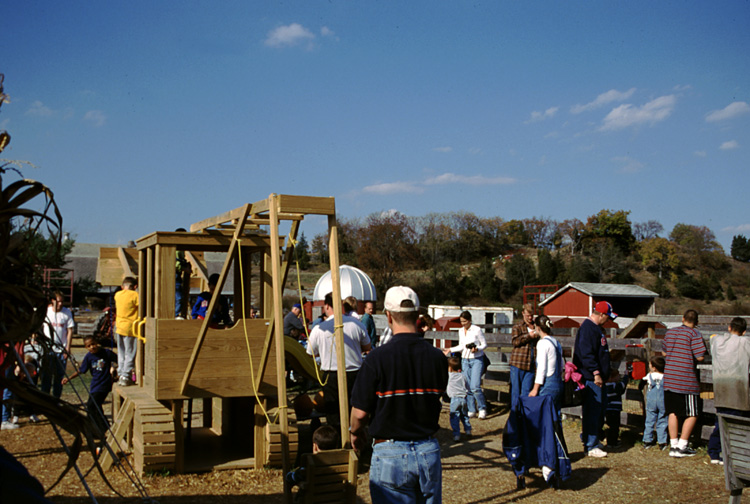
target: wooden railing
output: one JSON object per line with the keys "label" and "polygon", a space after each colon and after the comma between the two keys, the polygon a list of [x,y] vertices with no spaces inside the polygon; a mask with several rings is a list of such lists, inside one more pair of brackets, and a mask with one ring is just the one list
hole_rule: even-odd
{"label": "wooden railing", "polygon": [[[509,363],[512,346],[511,325],[479,325],[484,331],[488,346],[485,352],[490,362],[484,382],[485,386],[497,385],[506,386],[509,382]],[[631,361],[647,362],[654,353],[660,355],[662,350],[662,339],[666,330],[655,330],[656,338],[620,338],[621,329],[607,329],[609,347],[613,358],[612,364],[623,376],[626,372],[626,362]],[[705,360],[698,366],[703,402],[703,411],[701,437],[706,440],[713,429],[715,413],[710,355],[707,354]],[[640,414],[623,410],[622,419],[623,424],[642,428],[645,422],[644,394],[635,387],[628,387],[624,400],[634,401],[640,404]],[[578,327],[569,329],[553,329],[553,335],[562,346],[566,359],[570,361]],[[447,348],[458,343],[457,331],[428,331],[424,337],[435,340],[435,345],[441,348]],[[700,329],[708,349],[710,335],[726,331],[726,326],[712,325],[701,325]],[[489,387],[485,391],[487,398],[505,405],[509,402],[508,394],[494,389],[498,387]],[[563,408],[563,415],[581,418],[581,406],[570,408]]]}

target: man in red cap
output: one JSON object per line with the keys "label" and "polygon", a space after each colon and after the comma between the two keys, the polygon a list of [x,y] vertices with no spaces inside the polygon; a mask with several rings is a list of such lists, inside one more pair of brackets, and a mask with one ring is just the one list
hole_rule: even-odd
{"label": "man in red cap", "polygon": [[610,374],[610,358],[608,345],[602,326],[610,319],[614,320],[617,316],[612,310],[612,306],[607,301],[598,301],[590,316],[581,324],[575,341],[573,362],[583,376],[586,386],[583,396],[582,417],[582,440],[584,444],[584,454],[594,457],[606,457],[607,453],[602,448],[599,442],[599,434],[603,423],[604,413],[606,409],[606,393],[603,387]]}

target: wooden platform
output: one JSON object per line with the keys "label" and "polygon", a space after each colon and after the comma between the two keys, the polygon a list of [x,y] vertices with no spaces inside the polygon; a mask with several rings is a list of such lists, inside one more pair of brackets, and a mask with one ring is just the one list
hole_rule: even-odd
{"label": "wooden platform", "polygon": [[[108,443],[116,451],[132,449],[134,470],[141,474],[150,471],[169,470],[176,471],[176,442],[174,418],[171,410],[151,397],[144,389],[136,386],[124,387],[115,384],[113,391],[113,411],[114,423],[112,431],[108,436]],[[113,461],[109,453],[103,453],[100,461],[105,469],[111,467]]]}

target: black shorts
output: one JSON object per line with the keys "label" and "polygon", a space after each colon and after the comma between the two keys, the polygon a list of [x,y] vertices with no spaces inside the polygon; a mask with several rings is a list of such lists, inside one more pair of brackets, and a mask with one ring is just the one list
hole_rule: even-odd
{"label": "black shorts", "polygon": [[698,394],[683,394],[665,390],[664,395],[665,408],[667,415],[674,414],[679,418],[692,417],[698,417],[702,411],[702,401]]}

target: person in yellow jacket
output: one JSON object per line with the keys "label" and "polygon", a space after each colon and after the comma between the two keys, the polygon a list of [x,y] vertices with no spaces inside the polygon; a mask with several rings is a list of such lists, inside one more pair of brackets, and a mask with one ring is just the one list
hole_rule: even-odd
{"label": "person in yellow jacket", "polygon": [[133,384],[132,375],[134,369],[137,345],[137,341],[133,333],[133,326],[138,317],[138,295],[135,290],[138,282],[132,277],[126,277],[123,281],[121,290],[114,295],[116,310],[116,326],[118,355],[119,385],[126,386]]}

